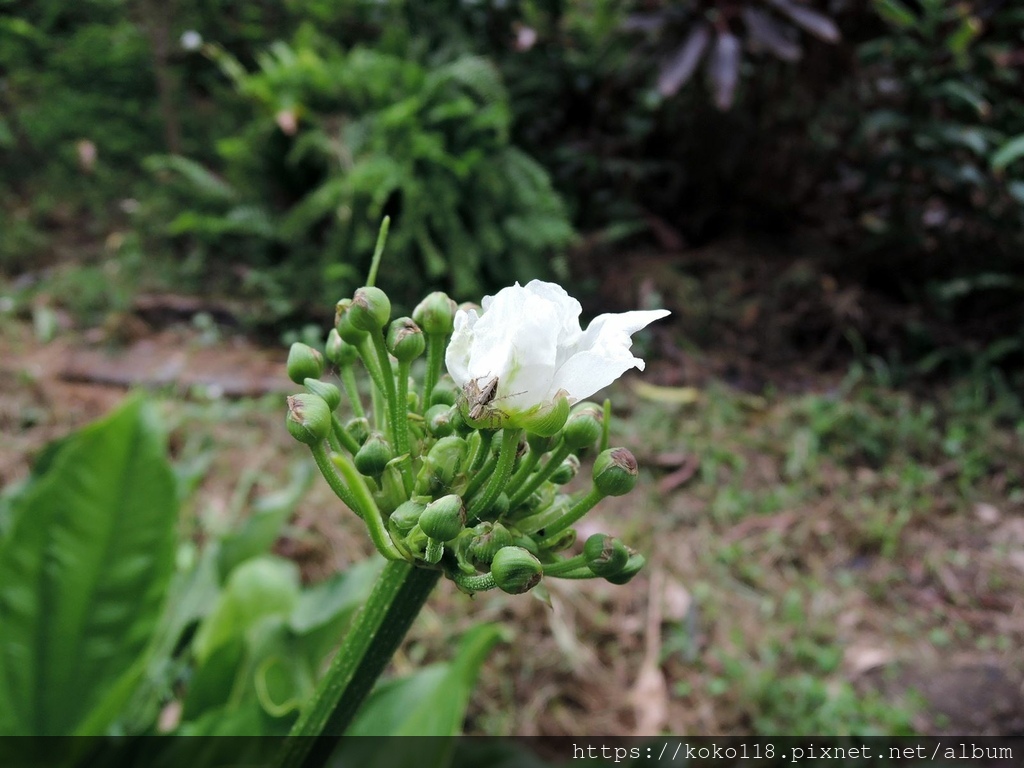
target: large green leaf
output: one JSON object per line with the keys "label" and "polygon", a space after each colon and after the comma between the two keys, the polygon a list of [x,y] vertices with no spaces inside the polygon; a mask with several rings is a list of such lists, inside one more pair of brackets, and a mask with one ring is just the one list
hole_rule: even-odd
{"label": "large green leaf", "polygon": [[45,470],[34,475],[11,505],[9,531],[0,544],[0,734],[65,734],[74,732],[93,707],[115,689],[130,695],[130,686],[117,685],[122,676],[131,674],[149,640],[159,614],[173,566],[177,506],[174,479],[165,454],[164,437],[151,407],[134,397],[111,415],[67,438],[47,456]]}

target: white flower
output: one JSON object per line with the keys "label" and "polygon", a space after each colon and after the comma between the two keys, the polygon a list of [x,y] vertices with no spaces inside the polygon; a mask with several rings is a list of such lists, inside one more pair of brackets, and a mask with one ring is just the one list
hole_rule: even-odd
{"label": "white flower", "polygon": [[580,324],[581,305],[556,284],[535,280],[522,287],[518,283],[482,300],[482,315],[473,310],[459,310],[454,319],[454,332],[446,352],[446,365],[455,383],[465,391],[471,416],[478,421],[482,413],[514,426],[526,426],[515,416],[536,414],[552,408],[561,398],[573,403],[593,395],[632,368],[644,369],[644,361],[630,353],[631,335],[656,320],[671,314],[666,310],[642,311],[600,315],[583,331]]}
{"label": "white flower", "polygon": [[203,45],[203,39],[200,33],[195,30],[190,29],[182,33],[180,40],[180,44],[183,49],[187,51],[196,51]]}

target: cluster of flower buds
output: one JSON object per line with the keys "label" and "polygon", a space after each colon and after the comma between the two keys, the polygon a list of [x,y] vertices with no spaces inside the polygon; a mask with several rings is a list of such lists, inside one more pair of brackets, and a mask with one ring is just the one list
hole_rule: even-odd
{"label": "cluster of flower buds", "polygon": [[[606,332],[579,331],[579,305],[557,286],[535,281],[525,288],[516,286],[484,300],[484,310],[459,308],[445,293],[432,293],[417,306],[412,317],[391,318],[391,302],[382,290],[367,285],[341,301],[323,353],[299,342],[290,348],[288,376],[306,390],[288,398],[287,426],[293,437],[309,446],[320,470],[336,495],[364,521],[371,539],[384,557],[440,570],[467,593],[496,588],[512,594],[527,592],[546,578],[603,578],[615,584],[627,583],[642,567],[645,559],[615,538],[597,533],[577,547],[574,525],[604,497],[627,494],[637,482],[637,463],[628,449],[607,447],[610,406],[578,401],[642,361],[628,354],[631,333],[666,313],[638,312],[603,316],[590,325],[604,325]],[[539,338],[535,327],[519,332],[503,327],[504,353],[487,334],[488,314],[504,315],[498,304],[505,292],[530,290],[553,304],[532,306],[530,320],[549,326],[535,313],[548,311],[563,318],[551,328],[557,339]],[[581,396],[570,375],[559,381],[559,371],[581,360],[593,370],[603,354],[616,373],[598,372],[596,386]],[[574,493],[562,491],[577,475],[586,452],[595,452],[590,487]],[[522,348],[533,354],[547,344],[550,370],[539,370],[535,361],[516,356]],[[357,365],[373,385],[362,392],[356,374]],[[340,386],[322,380],[328,366],[337,374]]]}

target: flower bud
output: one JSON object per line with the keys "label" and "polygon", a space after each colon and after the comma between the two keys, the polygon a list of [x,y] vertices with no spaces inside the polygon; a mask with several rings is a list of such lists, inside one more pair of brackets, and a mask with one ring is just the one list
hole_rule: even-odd
{"label": "flower bud", "polygon": [[325,440],[330,432],[332,423],[331,412],[326,402],[321,398],[312,394],[303,393],[287,397],[288,414],[286,422],[288,430],[295,439],[308,445],[312,445]]}
{"label": "flower bud", "polygon": [[291,344],[287,361],[287,373],[290,379],[297,384],[302,384],[306,378],[318,379],[323,373],[324,369],[323,357],[320,352],[301,342]]}
{"label": "flower bud", "polygon": [[420,518],[427,505],[414,500],[410,500],[403,503],[394,510],[388,520],[389,528],[403,536],[409,533],[418,523]]}
{"label": "flower bud", "polygon": [[607,449],[599,455],[595,462],[593,470],[593,481],[599,492],[605,496],[620,496],[630,492],[636,484],[638,472],[638,466],[635,458],[631,452],[624,448]]}
{"label": "flower bud", "polygon": [[325,401],[333,413],[339,407],[341,400],[341,392],[334,384],[313,378],[306,378],[303,383],[309,392],[320,397]]}
{"label": "flower bud", "polygon": [[452,407],[442,404],[437,404],[428,409],[424,415],[427,428],[431,435],[435,437],[444,437],[452,434],[454,430],[451,418]]}
{"label": "flower bud", "polygon": [[417,492],[432,496],[449,488],[460,470],[468,452],[468,444],[463,438],[451,435],[440,439],[431,447],[416,478]]}
{"label": "flower bud", "polygon": [[336,328],[332,328],[329,333],[325,349],[325,356],[335,366],[342,368],[353,364],[358,357],[358,350],[349,343],[343,340]]}
{"label": "flower bud", "polygon": [[345,427],[346,432],[360,445],[366,442],[371,432],[369,420],[364,417],[355,417],[346,422]]}
{"label": "flower bud", "polygon": [[371,286],[365,286],[356,290],[350,307],[347,313],[352,325],[358,330],[369,331],[382,328],[387,324],[391,313],[391,303],[387,296],[381,289]]}
{"label": "flower bud", "polygon": [[510,422],[524,429],[529,433],[550,436],[557,434],[564,426],[570,413],[570,407],[568,399],[563,392],[555,396],[554,400],[528,412],[514,415]]}
{"label": "flower bud", "polygon": [[574,455],[569,455],[549,478],[551,482],[557,485],[563,485],[569,482],[575,477],[579,470],[580,466],[580,460]]}
{"label": "flower bud", "polygon": [[349,344],[357,347],[365,339],[367,335],[366,331],[357,328],[353,325],[351,315],[352,299],[347,298],[338,301],[336,305],[335,328],[343,341]]}
{"label": "flower bud", "polygon": [[409,317],[400,317],[393,321],[389,327],[386,339],[387,348],[394,357],[401,362],[410,362],[416,358],[424,352],[426,344],[422,329]]}
{"label": "flower bud", "polygon": [[473,535],[468,541],[466,547],[466,553],[473,565],[486,567],[490,565],[498,551],[513,544],[513,538],[509,531],[501,523],[482,522],[472,529]]}
{"label": "flower bud", "polygon": [[376,477],[382,473],[389,462],[395,457],[391,447],[380,433],[372,433],[363,444],[354,456],[354,464],[360,473],[367,476]]}
{"label": "flower bud", "polygon": [[430,396],[430,405],[442,404],[451,406],[456,404],[461,391],[451,378],[446,375],[440,379],[433,389]]}
{"label": "flower bud", "polygon": [[622,542],[604,534],[594,534],[588,538],[584,546],[584,554],[589,568],[595,575],[605,577],[618,575],[629,561],[629,552]]}
{"label": "flower bud", "polygon": [[443,292],[433,292],[420,302],[413,312],[413,319],[428,335],[447,336],[453,332],[454,324],[454,317],[457,310],[457,304]]}
{"label": "flower bud", "polygon": [[419,519],[420,527],[427,536],[438,541],[447,542],[457,537],[465,527],[466,517],[466,511],[461,498],[454,494],[449,494],[428,504]]}
{"label": "flower bud", "polygon": [[555,536],[556,537],[544,545],[545,550],[552,552],[562,552],[572,547],[575,543],[577,539],[577,534],[576,530],[572,528],[568,528]]}
{"label": "flower bud", "polygon": [[491,574],[499,588],[503,591],[510,594],[520,594],[528,591],[534,587],[541,581],[543,568],[539,560],[525,549],[515,546],[508,546],[501,549],[494,555],[491,565]]}
{"label": "flower bud", "polygon": [[591,446],[601,437],[603,429],[603,411],[597,406],[591,403],[586,403],[576,407],[566,422],[563,432],[563,438],[568,446],[574,451]]}
{"label": "flower bud", "polygon": [[632,553],[624,567],[618,574],[604,577],[609,582],[616,585],[622,585],[627,583],[642,569],[646,562],[644,556],[638,553]]}

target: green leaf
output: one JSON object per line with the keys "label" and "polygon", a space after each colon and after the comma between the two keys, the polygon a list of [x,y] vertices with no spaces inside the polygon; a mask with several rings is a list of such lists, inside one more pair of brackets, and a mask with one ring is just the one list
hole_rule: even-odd
{"label": "green leaf", "polygon": [[992,156],[990,161],[992,169],[998,172],[1003,170],[1009,165],[1020,158],[1024,157],[1024,134],[1021,134],[1004,143]]}
{"label": "green leaf", "polygon": [[916,16],[905,6],[897,0],[874,0],[875,9],[882,18],[889,23],[897,27],[906,29],[916,26],[918,20]]}
{"label": "green leaf", "polygon": [[218,648],[253,628],[263,619],[270,616],[287,616],[295,607],[299,598],[299,576],[297,567],[289,561],[279,558],[266,556],[244,562],[233,571],[216,606],[200,627],[194,640],[193,647],[197,660],[202,663]]}
{"label": "green leaf", "polygon": [[[132,690],[117,683],[139,661],[157,621],[173,566],[177,504],[174,478],[165,454],[164,437],[151,407],[134,397],[111,415],[71,436],[47,456],[45,472],[35,475],[11,505],[9,533],[0,544],[0,734],[71,734],[96,704],[118,687],[126,698]],[[99,731],[105,724],[93,722]]]}
{"label": "green leaf", "polygon": [[238,531],[230,533],[221,540],[218,565],[221,578],[225,579],[236,566],[245,561],[268,552],[278,537],[282,528],[309,487],[314,476],[312,463],[305,461],[299,461],[292,465],[290,483],[284,488],[261,497],[253,505],[252,512]]}
{"label": "green leaf", "polygon": [[461,732],[468,700],[481,666],[491,648],[502,638],[502,629],[496,625],[486,624],[472,628],[462,640],[453,661],[429,666],[405,678],[390,681],[380,686],[372,693],[346,733],[350,736],[455,736]]}

